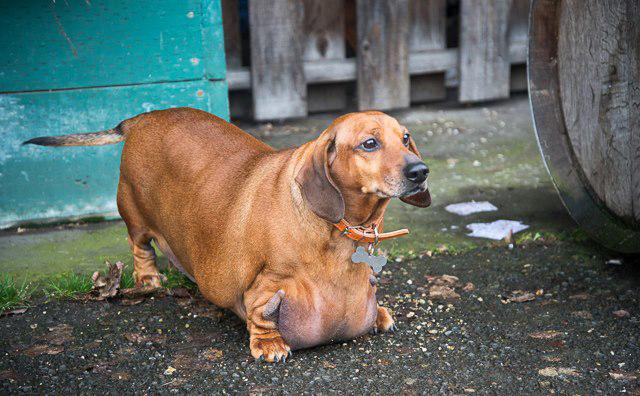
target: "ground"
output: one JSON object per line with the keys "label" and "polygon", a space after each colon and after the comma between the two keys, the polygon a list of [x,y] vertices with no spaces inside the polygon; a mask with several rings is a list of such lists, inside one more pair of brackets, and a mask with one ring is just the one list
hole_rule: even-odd
{"label": "ground", "polygon": [[[147,393],[354,393],[534,394],[547,393],[578,394],[640,392],[636,377],[640,376],[640,263],[637,258],[624,257],[620,266],[606,262],[620,256],[598,247],[577,230],[558,199],[537,151],[526,98],[518,98],[484,107],[452,108],[419,107],[393,114],[412,131],[431,169],[432,207],[422,211],[396,202],[389,208],[386,229],[411,228],[410,236],[383,246],[392,260],[381,275],[378,299],[395,314],[399,330],[390,334],[367,335],[352,341],[295,352],[286,364],[271,365],[252,361],[245,327],[233,314],[215,309],[191,290],[190,296],[182,288],[154,298],[96,301],[34,297],[27,312],[0,317],[0,392],[5,393],[116,393],[136,391]],[[13,277],[46,284],[51,277],[68,270],[85,275],[102,268],[104,259],[131,261],[121,221],[3,231],[0,237],[0,269]],[[284,124],[241,125],[275,147],[293,146],[314,137],[333,115],[320,115]],[[516,246],[467,237],[466,224],[500,219],[521,220],[531,228],[516,236]],[[474,199],[491,201],[499,211],[461,217],[444,211],[445,205]],[[435,292],[439,283],[449,281],[449,300]]]}

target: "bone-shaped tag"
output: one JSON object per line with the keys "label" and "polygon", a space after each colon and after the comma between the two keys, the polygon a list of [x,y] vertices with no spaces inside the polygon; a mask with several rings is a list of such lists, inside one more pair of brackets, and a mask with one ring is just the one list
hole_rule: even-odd
{"label": "bone-shaped tag", "polygon": [[359,246],[356,250],[351,257],[352,262],[357,263],[366,263],[372,268],[375,273],[380,273],[383,267],[387,262],[387,258],[383,256],[370,255],[363,247]]}

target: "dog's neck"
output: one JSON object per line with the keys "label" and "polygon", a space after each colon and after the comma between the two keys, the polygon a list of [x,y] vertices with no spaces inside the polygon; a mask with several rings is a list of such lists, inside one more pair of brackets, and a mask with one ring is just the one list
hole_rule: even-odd
{"label": "dog's neck", "polygon": [[374,223],[379,224],[383,217],[387,206],[390,200],[389,198],[381,198],[373,194],[364,194],[358,191],[348,191],[343,190],[342,193],[345,204],[345,210],[344,219],[353,226],[370,226]]}

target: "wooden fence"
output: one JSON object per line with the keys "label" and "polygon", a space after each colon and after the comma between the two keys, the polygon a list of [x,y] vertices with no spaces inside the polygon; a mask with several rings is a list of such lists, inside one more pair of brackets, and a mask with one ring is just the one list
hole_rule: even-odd
{"label": "wooden fence", "polygon": [[[445,99],[447,87],[458,87],[459,102],[476,102],[507,98],[512,90],[526,89],[525,69],[529,0],[462,0],[458,1],[434,0],[248,0],[249,39],[242,41],[238,0],[222,0],[231,112],[236,116],[252,116],[257,120],[280,119],[305,116],[311,111],[341,110],[347,107],[355,81],[356,108],[384,110],[407,107],[412,103]],[[458,21],[458,26],[447,27],[447,21]],[[453,11],[460,14],[446,16]]]}

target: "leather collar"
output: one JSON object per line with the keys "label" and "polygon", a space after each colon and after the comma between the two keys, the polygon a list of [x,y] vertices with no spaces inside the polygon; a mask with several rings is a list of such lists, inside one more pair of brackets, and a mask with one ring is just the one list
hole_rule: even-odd
{"label": "leather collar", "polygon": [[337,229],[341,231],[341,234],[357,242],[377,244],[379,242],[387,239],[391,239],[403,236],[409,234],[409,229],[402,229],[394,231],[377,234],[377,228],[375,224],[369,227],[357,226],[351,226],[345,219],[341,219],[340,222],[333,224]]}

